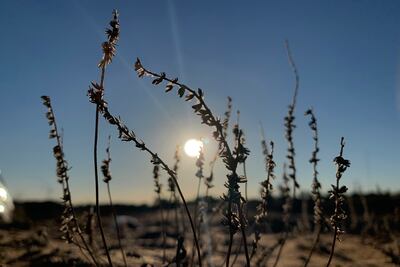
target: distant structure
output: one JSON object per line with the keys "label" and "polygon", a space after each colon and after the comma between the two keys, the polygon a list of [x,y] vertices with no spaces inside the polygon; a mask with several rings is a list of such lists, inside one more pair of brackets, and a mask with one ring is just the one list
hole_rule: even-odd
{"label": "distant structure", "polygon": [[11,222],[13,217],[14,206],[11,195],[9,193],[5,185],[5,182],[3,178],[0,169],[0,222],[7,223]]}

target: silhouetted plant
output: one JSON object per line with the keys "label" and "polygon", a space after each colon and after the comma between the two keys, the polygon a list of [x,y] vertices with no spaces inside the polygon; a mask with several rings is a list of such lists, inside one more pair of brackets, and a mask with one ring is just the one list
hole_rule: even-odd
{"label": "silhouetted plant", "polygon": [[[88,244],[83,236],[73,205],[69,184],[69,177],[68,173],[69,169],[68,163],[65,159],[62,142],[62,139],[59,133],[50,97],[46,96],[42,96],[43,105],[47,108],[46,116],[50,127],[49,139],[56,139],[56,145],[53,149],[53,154],[57,162],[56,174],[58,178],[58,182],[62,185],[63,194],[62,199],[64,208],[61,217],[61,226],[59,230],[62,232],[62,238],[68,243],[72,243],[79,247],[83,255],[87,258],[87,256],[82,249],[86,250],[95,265],[100,266],[94,256],[92,249]],[[78,235],[82,243],[82,246],[74,236]]]}
{"label": "silhouetted plant", "polygon": [[284,230],[280,237],[278,241],[279,245],[276,247],[279,247],[278,253],[274,262],[273,267],[276,267],[280,259],[281,254],[284,246],[285,245],[289,235],[290,225],[290,217],[293,205],[293,200],[294,200],[290,195],[290,187],[289,183],[291,178],[287,175],[287,168],[286,163],[284,163],[282,176],[283,182],[282,186],[280,187],[281,195],[284,201],[282,208],[282,219],[284,226]]}
{"label": "silhouetted plant", "polygon": [[321,232],[322,231],[323,215],[322,202],[320,190],[321,190],[321,185],[318,179],[318,172],[317,167],[319,160],[317,156],[319,151],[319,147],[318,140],[319,142],[318,134],[317,121],[312,109],[308,109],[305,113],[306,116],[310,116],[309,126],[313,133],[314,147],[314,151],[313,149],[312,155],[309,161],[313,166],[313,173],[312,192],[312,196],[314,203],[314,224],[315,228],[314,230],[315,234],[315,238],[312,247],[308,256],[304,264],[304,267],[308,266],[309,263],[315,249],[319,241]]}
{"label": "silhouetted plant", "polygon": [[164,210],[163,208],[161,195],[162,189],[162,184],[160,183],[159,176],[159,168],[160,162],[159,162],[157,157],[153,157],[152,161],[153,165],[153,176],[155,189],[153,190],[157,193],[158,204],[160,212],[162,229],[162,241],[163,253],[162,260],[164,264],[166,260],[166,254],[165,250],[166,242],[166,232],[165,223]]}
{"label": "silhouetted plant", "polygon": [[[100,83],[92,82],[92,85],[89,90],[94,95],[91,97],[102,99],[104,94],[104,85],[105,71],[107,66],[111,63],[114,56],[116,52],[116,45],[119,38],[120,30],[119,20],[118,13],[115,9],[113,12],[113,18],[109,24],[111,28],[106,29],[105,33],[107,37],[107,41],[103,42],[102,45],[103,55],[101,60],[98,65],[101,71]],[[96,202],[96,213],[99,227],[104,247],[107,257],[109,265],[113,266],[112,260],[108,249],[107,242],[105,236],[100,213],[99,198],[99,180],[98,175],[97,156],[97,152],[99,129],[99,106],[96,105],[95,125],[94,142],[93,155],[94,163]]]}
{"label": "silhouetted plant", "polygon": [[[143,141],[136,137],[136,134],[125,125],[120,118],[112,115],[109,111],[107,102],[102,98],[96,97],[100,94],[96,90],[96,88],[93,87],[89,89],[88,94],[90,102],[97,105],[100,112],[105,120],[110,124],[116,127],[119,133],[119,137],[122,141],[127,142],[133,142],[136,148],[140,149],[139,150],[147,152],[152,158],[151,162],[153,165],[156,161],[161,168],[167,172],[170,177],[172,177],[184,206],[187,216],[188,216],[195,241],[198,254],[200,259],[200,249],[198,245],[198,241],[193,221],[185,199],[181,189],[177,180],[176,174],[156,153],[149,149]],[[201,258],[199,264],[201,267]]]}
{"label": "silhouetted plant", "polygon": [[[175,221],[176,233],[180,233],[180,227],[179,216],[180,204],[176,194],[176,187],[172,177],[168,177],[168,191],[171,193],[170,198],[170,202],[173,204],[174,208]],[[180,153],[179,155],[180,146],[177,146],[175,151],[174,158],[175,162],[173,167],[173,171],[177,174],[180,160]],[[182,220],[181,223],[183,232],[187,232],[185,230],[185,222],[183,218],[183,216],[181,216]]]}
{"label": "silhouetted plant", "polygon": [[[197,170],[195,176],[197,177],[198,181],[197,191],[196,196],[195,203],[194,218],[198,237],[200,232],[200,227],[201,221],[199,217],[198,218],[198,213],[200,206],[199,207],[200,195],[200,191],[202,179],[204,178],[203,170],[204,162],[204,153],[202,148],[200,148],[199,154],[197,159],[196,162],[196,166]],[[192,249],[191,264],[192,267],[194,263],[194,249]],[[201,241],[200,237],[199,236],[199,241]],[[194,243],[193,246],[194,248]]]}
{"label": "silhouetted plant", "polygon": [[347,217],[343,207],[345,200],[344,194],[347,192],[348,188],[345,186],[340,186],[339,184],[341,177],[342,179],[343,174],[350,165],[350,161],[343,158],[343,150],[345,145],[343,136],[341,139],[340,146],[341,146],[339,156],[335,157],[333,161],[334,161],[337,167],[336,178],[336,185],[331,185],[333,189],[329,191],[329,198],[335,201],[335,207],[334,214],[330,217],[331,224],[334,230],[334,234],[329,258],[326,266],[329,266],[333,257],[335,248],[336,240],[340,240],[340,235],[345,232],[341,229],[341,224]]}
{"label": "silhouetted plant", "polygon": [[185,101],[197,100],[196,104],[192,105],[194,112],[201,117],[202,123],[214,128],[213,136],[219,144],[220,150],[220,155],[227,169],[230,173],[227,176],[227,181],[224,186],[228,189],[228,193],[223,195],[223,199],[227,202],[228,207],[225,213],[224,225],[229,226],[230,236],[230,243],[228,247],[226,266],[229,267],[229,260],[234,234],[240,230],[242,234],[245,247],[245,251],[247,266],[250,267],[250,261],[246,243],[246,235],[245,231],[246,225],[246,218],[244,217],[241,203],[245,201],[239,190],[239,184],[245,182],[244,177],[237,175],[237,168],[238,165],[244,157],[243,155],[249,151],[241,144],[237,144],[232,152],[225,137],[222,123],[214,115],[204,100],[204,92],[200,89],[194,90],[183,84],[178,82],[178,78],[173,79],[167,78],[164,72],[158,74],[144,68],[140,60],[138,58],[135,63],[135,69],[139,77],[153,77],[152,84],[157,85],[167,81],[165,92],[169,92],[176,86],[179,97],[185,96]]}
{"label": "silhouetted plant", "polygon": [[[294,201],[296,197],[296,190],[299,186],[296,176],[296,172],[295,155],[296,155],[295,150],[293,136],[293,132],[296,126],[294,123],[295,118],[294,113],[297,101],[297,97],[299,88],[299,83],[300,79],[297,68],[293,59],[289,44],[286,40],[285,46],[287,53],[289,64],[292,68],[295,78],[294,94],[293,95],[292,102],[288,108],[288,113],[284,120],[285,133],[285,137],[288,143],[287,154],[288,164],[287,166],[290,171],[290,173],[286,175],[291,179],[293,184],[292,197],[292,201],[287,200],[284,206],[284,212],[286,208],[288,213],[283,216],[290,216],[286,219],[289,221],[292,210],[292,203],[288,203]],[[285,228],[285,233],[281,239],[281,244],[279,250],[278,255],[274,264],[274,267],[277,266],[281,252],[286,242],[287,237],[290,230],[288,222]]]}
{"label": "silhouetted plant", "polygon": [[293,70],[295,77],[295,85],[293,97],[292,102],[289,106],[287,115],[284,119],[285,123],[284,122],[285,130],[285,137],[288,143],[287,156],[286,156],[289,161],[288,167],[291,172],[288,175],[293,182],[293,200],[296,196],[296,188],[300,188],[296,178],[295,151],[293,137],[293,132],[295,128],[294,119],[295,121],[294,113],[296,105],[299,86],[299,77],[297,69],[294,61],[292,56],[288,41],[285,42],[289,63]]}
{"label": "silhouetted plant", "polygon": [[120,230],[114,205],[113,204],[110,186],[110,182],[112,179],[112,177],[110,169],[111,158],[110,149],[111,136],[109,136],[108,139],[108,145],[106,149],[107,158],[103,160],[103,162],[101,168],[102,173],[104,178],[103,179],[107,186],[107,190],[109,201],[109,205],[110,205],[114,221],[115,228],[117,233],[118,245],[122,255],[125,267],[127,267],[127,263],[125,253],[122,244]]}
{"label": "silhouetted plant", "polygon": [[273,159],[274,148],[274,144],[271,140],[270,145],[271,149],[269,151],[264,135],[261,144],[263,149],[263,153],[265,158],[265,166],[267,174],[266,178],[261,184],[261,203],[257,207],[257,213],[255,216],[255,226],[254,235],[255,237],[253,241],[253,249],[251,255],[251,259],[257,251],[258,243],[261,237],[261,230],[262,226],[266,223],[266,219],[268,212],[268,202],[271,197],[271,193],[273,189],[272,180],[275,179],[274,169],[276,165]]}

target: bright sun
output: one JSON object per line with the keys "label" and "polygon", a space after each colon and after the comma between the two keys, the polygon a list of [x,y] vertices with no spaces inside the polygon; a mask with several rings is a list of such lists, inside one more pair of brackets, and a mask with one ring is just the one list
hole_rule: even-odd
{"label": "bright sun", "polygon": [[187,155],[191,157],[199,157],[200,152],[203,147],[203,142],[199,140],[195,139],[191,139],[187,141],[184,146],[184,150]]}

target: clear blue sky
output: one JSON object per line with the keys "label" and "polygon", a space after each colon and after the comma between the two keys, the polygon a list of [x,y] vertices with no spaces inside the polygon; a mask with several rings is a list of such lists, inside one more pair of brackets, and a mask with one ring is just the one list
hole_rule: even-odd
{"label": "clear blue sky", "polygon": [[[74,200],[82,202],[93,201],[92,139],[94,126],[94,106],[87,101],[86,92],[91,81],[99,78],[97,64],[101,55],[100,45],[113,8],[120,10],[121,34],[117,55],[106,76],[106,95],[112,112],[119,115],[147,144],[172,165],[175,146],[193,137],[211,138],[211,133],[191,111],[189,105],[173,94],[164,95],[162,87],[153,87],[150,81],[137,78],[132,66],[136,57],[140,57],[144,65],[157,72],[164,71],[191,86],[204,89],[207,101],[217,114],[223,114],[227,95],[233,98],[235,110],[240,108],[242,125],[246,133],[251,154],[248,160],[249,190],[252,197],[258,196],[259,183],[265,176],[260,146],[259,121],[264,125],[267,137],[276,141],[278,184],[286,150],[283,122],[292,93],[294,80],[283,45],[285,38],[289,39],[301,79],[296,118],[297,127],[294,134],[301,190],[309,190],[311,181],[311,167],[308,163],[312,148],[311,133],[303,114],[308,107],[313,106],[319,123],[321,149],[320,178],[326,190],[334,181],[335,169],[331,159],[338,153],[340,136],[346,136],[345,156],[353,162],[342,181],[352,189],[375,190],[377,185],[384,190],[399,191],[400,141],[400,79],[399,75],[400,41],[400,3],[396,1],[300,1],[208,1],[161,1],[2,1],[0,11],[1,38],[0,47],[0,114],[1,118],[0,165],[11,192],[17,199],[57,199],[61,192],[55,178],[55,162],[51,153],[54,140],[48,140],[48,127],[39,97],[44,94],[52,97],[58,122],[64,128],[65,152],[71,166],[71,181]],[[102,121],[99,158],[103,158],[107,135],[112,133],[112,188],[116,202],[151,202],[154,197],[151,165],[147,155],[117,140],[115,131]],[[190,198],[195,193],[194,160],[183,155],[179,173],[183,188]],[[213,192],[216,196],[223,191],[224,172],[220,162]],[[211,140],[206,146],[208,162],[216,149]],[[161,181],[166,183],[165,174]]]}

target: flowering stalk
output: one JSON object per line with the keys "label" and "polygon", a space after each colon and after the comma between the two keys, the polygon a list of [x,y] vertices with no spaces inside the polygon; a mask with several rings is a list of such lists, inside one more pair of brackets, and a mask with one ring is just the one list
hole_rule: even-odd
{"label": "flowering stalk", "polygon": [[[172,203],[174,203],[175,224],[176,228],[176,233],[179,233],[180,231],[178,215],[178,209],[180,208],[179,201],[176,194],[176,187],[172,177],[168,177],[168,190],[171,194],[170,198]],[[177,174],[179,164],[180,160],[179,149],[181,148],[177,145],[176,150],[174,156],[175,162],[173,167],[173,171]],[[184,220],[182,220],[182,229],[185,229]]]}
{"label": "flowering stalk", "polygon": [[344,197],[345,192],[349,189],[345,186],[339,186],[340,180],[343,174],[350,165],[350,161],[343,158],[343,150],[345,145],[344,140],[342,136],[340,144],[341,146],[339,156],[335,157],[333,161],[334,161],[337,167],[336,178],[336,186],[331,184],[332,188],[329,192],[330,196],[329,198],[335,200],[335,207],[334,214],[330,217],[331,224],[334,229],[333,239],[330,254],[326,267],[329,266],[333,257],[335,248],[336,240],[340,240],[340,235],[345,232],[341,229],[341,224],[347,217],[345,212],[343,208],[345,198]]}
{"label": "flowering stalk", "polygon": [[304,114],[310,116],[309,126],[313,133],[314,147],[311,158],[309,161],[313,166],[313,174],[312,193],[312,197],[314,201],[314,216],[315,234],[315,238],[312,247],[306,260],[304,264],[304,267],[308,266],[309,263],[315,249],[319,241],[322,228],[323,216],[322,201],[320,192],[321,188],[321,185],[318,179],[318,175],[317,166],[319,160],[317,156],[319,151],[318,140],[319,142],[318,135],[317,121],[312,109],[308,109]]}
{"label": "flowering stalk", "polygon": [[[103,117],[109,124],[114,125],[117,129],[119,133],[119,137],[122,141],[129,142],[133,142],[137,148],[150,154],[153,164],[158,163],[162,169],[164,169],[173,180],[177,189],[181,199],[185,208],[186,213],[189,219],[199,258],[201,258],[200,249],[195,229],[192,218],[185,199],[177,180],[176,174],[156,153],[149,149],[143,141],[137,138],[135,133],[131,130],[122,122],[120,118],[112,115],[109,110],[107,102],[101,97],[100,97],[102,90],[94,87],[89,89],[88,94],[90,102],[97,105],[100,113]],[[201,267],[201,259],[198,264]]]}
{"label": "flowering stalk", "polygon": [[164,211],[161,198],[162,186],[159,179],[159,165],[160,163],[156,157],[155,156],[152,160],[153,166],[154,164],[153,171],[153,176],[155,188],[155,191],[157,194],[159,205],[161,218],[162,232],[162,241],[163,253],[162,260],[164,264],[166,260],[166,253],[165,249],[166,243],[166,233]]}
{"label": "flowering stalk", "polygon": [[265,223],[268,211],[268,203],[271,196],[271,193],[273,189],[272,180],[275,179],[274,169],[276,165],[273,159],[274,148],[274,144],[271,140],[270,144],[271,148],[270,153],[264,136],[262,133],[263,137],[261,144],[263,149],[263,153],[265,157],[265,165],[267,176],[265,180],[261,184],[262,187],[261,192],[261,197],[262,201],[260,205],[257,206],[257,213],[255,217],[255,228],[252,253],[251,254],[251,259],[256,252],[258,246],[258,242],[261,237],[261,232],[260,230],[263,223]]}
{"label": "flowering stalk", "polygon": [[113,204],[111,193],[110,184],[112,177],[110,170],[111,157],[110,152],[110,142],[111,136],[109,136],[108,141],[108,145],[106,149],[107,158],[103,160],[103,163],[101,167],[101,170],[104,178],[103,179],[107,186],[107,190],[109,199],[109,203],[111,208],[115,226],[117,235],[119,248],[122,255],[125,267],[127,267],[127,263],[125,253],[123,249],[121,240],[120,229],[118,224],[117,217],[114,205]]}
{"label": "flowering stalk", "polygon": [[196,104],[191,107],[195,113],[201,117],[202,123],[214,128],[213,136],[219,144],[220,152],[220,156],[223,160],[228,171],[230,172],[227,176],[227,181],[224,186],[228,189],[228,193],[223,195],[223,199],[228,203],[228,208],[225,214],[224,225],[229,226],[230,236],[230,242],[228,249],[226,266],[229,267],[229,260],[233,236],[240,228],[245,246],[246,264],[250,267],[250,260],[247,248],[245,231],[246,225],[246,218],[244,217],[241,204],[244,200],[239,190],[239,183],[245,183],[245,178],[237,174],[237,167],[244,154],[249,153],[248,149],[239,144],[235,147],[235,151],[232,151],[227,142],[224,133],[223,126],[218,118],[216,118],[204,100],[204,93],[200,88],[196,91],[183,84],[178,82],[178,78],[173,79],[167,78],[165,73],[157,74],[144,68],[139,59],[135,63],[135,69],[139,77],[147,76],[154,78],[152,82],[155,86],[163,82],[167,82],[165,89],[166,92],[170,92],[174,87],[178,88],[177,92],[180,97],[185,96],[185,101],[197,100]]}
{"label": "flowering stalk", "polygon": [[49,139],[56,139],[57,144],[52,150],[57,162],[57,169],[56,173],[58,178],[58,182],[62,185],[63,197],[62,197],[64,208],[61,218],[62,218],[62,224],[60,230],[63,234],[62,237],[66,242],[75,244],[80,248],[84,256],[87,257],[82,250],[82,246],[75,239],[74,234],[78,234],[84,248],[87,252],[95,265],[99,267],[99,265],[90,247],[84,238],[77,219],[72,202],[71,194],[69,185],[68,164],[64,157],[64,153],[63,149],[62,140],[58,130],[56,121],[50,97],[46,96],[42,96],[43,105],[48,109],[46,115],[50,128]]}
{"label": "flowering stalk", "polygon": [[288,41],[286,41],[285,44],[287,52],[289,63],[293,70],[295,77],[295,84],[294,93],[293,97],[292,102],[289,106],[288,113],[286,117],[284,118],[285,122],[284,124],[285,128],[285,137],[288,143],[287,156],[286,156],[289,161],[288,168],[292,171],[289,175],[290,179],[292,179],[293,183],[293,201],[296,196],[296,188],[299,188],[299,184],[297,183],[296,174],[295,155],[296,155],[294,146],[293,137],[293,131],[296,126],[294,123],[295,118],[294,115],[297,99],[299,84],[299,77],[296,65],[295,64],[291,52]]}
{"label": "flowering stalk", "polygon": [[[202,148],[200,148],[199,155],[196,161],[196,163],[197,171],[195,175],[198,179],[198,183],[197,190],[195,205],[194,216],[195,224],[198,237],[200,232],[200,227],[201,221],[198,217],[199,206],[200,194],[201,182],[204,177],[203,171],[204,161],[204,153]],[[194,263],[194,249],[192,249],[191,264],[192,267]],[[193,246],[194,248],[194,243]]]}
{"label": "flowering stalk", "polygon": [[[104,94],[104,82],[106,66],[110,64],[116,52],[116,45],[119,38],[119,34],[120,32],[118,14],[115,9],[113,12],[113,18],[109,24],[111,28],[106,29],[107,41],[102,44],[103,55],[101,60],[98,65],[101,70],[100,84],[95,83],[97,82],[92,82],[92,86],[96,89],[97,97],[102,98]],[[104,248],[105,249],[109,265],[113,266],[110,254],[108,248],[101,219],[99,201],[99,182],[97,160],[97,151],[99,131],[99,106],[96,104],[95,126],[93,155],[94,164],[96,203],[96,214]]]}
{"label": "flowering stalk", "polygon": [[[300,79],[297,68],[294,61],[289,45],[288,41],[286,41],[285,46],[287,53],[289,64],[293,71],[295,78],[295,83],[294,92],[293,96],[292,101],[288,108],[288,113],[284,119],[285,135],[288,145],[287,152],[288,166],[287,166],[291,173],[283,176],[292,180],[293,185],[292,196],[292,200],[286,199],[286,203],[284,205],[284,210],[287,214],[284,213],[284,218],[289,222],[291,211],[292,213],[292,203],[296,197],[296,190],[299,186],[296,176],[297,168],[296,170],[295,157],[296,153],[295,152],[293,136],[293,132],[296,126],[294,123],[295,118],[294,113],[296,105]],[[289,227],[289,223],[285,224],[286,227],[284,236],[281,238],[281,242],[278,254],[274,264],[274,267],[276,266],[279,260],[281,252],[285,244],[290,230]]]}

